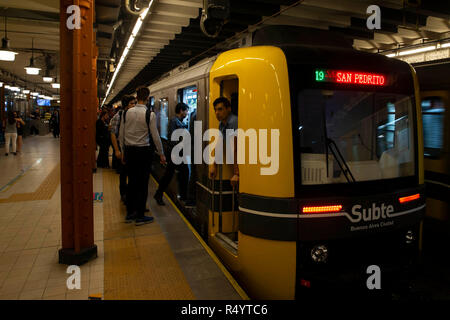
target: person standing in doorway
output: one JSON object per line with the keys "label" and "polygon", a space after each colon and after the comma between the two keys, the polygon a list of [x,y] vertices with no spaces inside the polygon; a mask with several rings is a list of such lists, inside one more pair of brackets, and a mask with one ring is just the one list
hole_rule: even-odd
{"label": "person standing in doorway", "polygon": [[[238,129],[238,117],[232,113],[231,102],[225,97],[218,97],[213,103],[214,108],[217,120],[219,121],[219,129],[222,134],[224,143],[223,146],[226,147],[227,135],[227,129],[231,129],[235,131]],[[234,154],[233,175],[230,182],[233,187],[237,187],[239,182],[239,167],[237,163],[237,139],[236,135],[229,138],[234,139]],[[210,167],[209,175],[211,179],[215,179],[217,171],[216,165],[214,162]]]}
{"label": "person standing in doorway", "polygon": [[[159,205],[165,205],[162,199],[163,194],[167,187],[171,181],[176,169],[178,172],[179,197],[181,201],[186,202],[187,200],[187,188],[189,176],[189,169],[186,163],[182,163],[177,165],[173,163],[171,158],[169,155],[168,165],[162,178],[161,179],[159,186],[154,196],[154,198]],[[187,131],[187,125],[183,123],[184,118],[186,118],[189,110],[188,106],[184,103],[178,103],[175,108],[176,115],[171,119],[169,126],[169,137],[171,137],[173,132],[178,129],[182,129]],[[173,147],[180,142],[170,141],[170,154],[171,154]]]}

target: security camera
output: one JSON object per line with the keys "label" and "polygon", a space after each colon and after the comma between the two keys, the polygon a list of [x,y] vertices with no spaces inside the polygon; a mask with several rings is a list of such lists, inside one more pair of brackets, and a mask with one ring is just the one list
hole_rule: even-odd
{"label": "security camera", "polygon": [[229,16],[230,12],[230,5],[229,0],[204,0],[204,6],[203,4],[202,14],[200,22],[200,27],[202,31],[205,35],[209,37],[214,38],[218,36],[222,28]]}

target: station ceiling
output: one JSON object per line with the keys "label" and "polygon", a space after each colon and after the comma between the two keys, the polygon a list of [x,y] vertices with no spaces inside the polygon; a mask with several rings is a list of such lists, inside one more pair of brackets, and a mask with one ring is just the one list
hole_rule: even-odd
{"label": "station ceiling", "polygon": [[[193,58],[198,60],[204,57],[216,54],[226,47],[222,45],[228,39],[254,25],[284,25],[299,26],[334,31],[351,39],[355,49],[373,52],[377,52],[426,41],[450,38],[450,1],[434,0],[308,0],[301,1],[285,0],[230,0],[231,8],[230,17],[217,38],[209,38],[200,31],[200,17],[203,0],[154,0],[151,11],[147,16],[137,38],[114,83],[106,103],[117,101],[124,94],[134,92],[137,86],[150,84],[165,73]],[[12,49],[19,53],[15,62],[0,61],[0,80],[7,81],[12,78],[43,88],[49,93],[57,94],[58,90],[43,82],[42,76],[48,68],[51,77],[62,71],[59,67],[59,0],[24,0],[18,1],[0,0],[0,36],[4,36],[4,16],[7,15],[7,29]],[[96,0],[96,22],[95,26],[99,56],[97,67],[99,82],[99,96],[104,97],[109,83],[138,16],[130,13],[124,8],[125,0]],[[377,4],[381,9],[381,29],[373,31],[366,28],[367,6]],[[34,49],[35,63],[43,69],[40,76],[30,76],[25,73],[24,67],[30,63],[32,38],[34,38]]]}
{"label": "station ceiling", "polygon": [[[307,27],[333,31],[352,39],[354,48],[371,52],[378,52],[425,41],[450,38],[450,5],[449,1],[429,0],[415,1],[393,0],[376,1],[372,0],[306,0],[302,1],[282,0],[230,0],[231,8],[230,17],[217,39],[208,38],[200,31],[200,16],[203,0],[156,0],[152,12],[146,19],[144,28],[123,68],[106,100],[107,103],[119,100],[123,94],[132,93],[140,85],[147,85],[175,67],[194,57],[200,58],[220,52],[221,48],[211,48],[250,26],[264,21],[259,25],[286,25]],[[373,4],[379,5],[381,10],[381,29],[373,31],[366,28],[367,7]]]}

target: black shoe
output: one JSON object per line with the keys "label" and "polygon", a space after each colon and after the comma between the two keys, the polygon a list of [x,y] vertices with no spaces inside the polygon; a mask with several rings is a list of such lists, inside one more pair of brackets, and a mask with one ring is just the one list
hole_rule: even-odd
{"label": "black shoe", "polygon": [[17,152],[12,152],[14,153],[12,154],[16,156],[17,154]]}
{"label": "black shoe", "polygon": [[135,219],[137,220],[136,221],[135,225],[138,226],[150,223],[154,221],[154,218],[152,217],[144,216],[140,218]]}
{"label": "black shoe", "polygon": [[155,194],[154,198],[156,201],[158,205],[162,206],[166,205],[165,204],[163,200],[162,197],[163,196],[159,197],[156,195]]}
{"label": "black shoe", "polygon": [[5,156],[8,156],[8,153],[5,153]]}
{"label": "black shoe", "polygon": [[125,221],[125,223],[132,223],[135,219],[136,221],[136,214],[130,215],[127,214]]}

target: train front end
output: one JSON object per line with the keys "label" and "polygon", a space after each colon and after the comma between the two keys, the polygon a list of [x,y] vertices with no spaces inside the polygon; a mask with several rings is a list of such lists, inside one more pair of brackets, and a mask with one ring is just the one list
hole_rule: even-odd
{"label": "train front end", "polygon": [[329,292],[346,291],[354,293],[393,293],[408,287],[413,276],[411,272],[420,252],[421,221],[425,211],[421,130],[417,82],[414,70],[406,63],[379,55],[356,52],[348,50],[305,47],[284,49],[288,65],[290,88],[294,153],[295,192],[299,213],[297,229],[296,297],[325,289]]}

